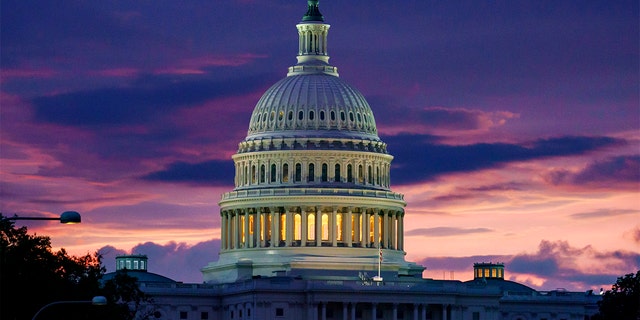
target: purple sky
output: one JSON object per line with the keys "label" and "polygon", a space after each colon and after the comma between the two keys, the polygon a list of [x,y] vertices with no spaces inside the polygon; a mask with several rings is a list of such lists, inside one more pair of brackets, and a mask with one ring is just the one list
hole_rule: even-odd
{"label": "purple sky", "polygon": [[[425,277],[470,280],[473,262],[505,262],[507,278],[541,289],[595,289],[613,284],[618,276],[640,269],[640,199],[639,6],[637,1],[482,1],[320,1],[320,8],[330,26],[329,53],[342,78],[364,94],[375,113],[378,131],[394,158],[391,176],[392,190],[404,193],[407,201],[405,234],[407,258],[427,266]],[[101,250],[109,271],[113,271],[115,254],[138,253],[150,255],[150,270],[184,282],[201,282],[200,267],[218,258],[220,194],[234,188],[232,155],[246,134],[252,109],[264,91],[286,75],[286,68],[296,63],[297,25],[306,10],[305,0],[133,1],[89,1],[9,0],[1,2],[0,209],[4,215],[56,215],[65,210],[80,211],[84,223],[73,226],[31,222],[29,230],[52,237],[53,245],[77,255]]]}

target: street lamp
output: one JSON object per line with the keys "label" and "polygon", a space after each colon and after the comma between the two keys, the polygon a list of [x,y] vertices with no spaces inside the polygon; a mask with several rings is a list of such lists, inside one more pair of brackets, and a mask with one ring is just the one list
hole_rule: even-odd
{"label": "street lamp", "polygon": [[72,224],[81,223],[81,217],[79,213],[75,211],[65,211],[58,217],[22,217],[15,215],[6,219],[11,220],[58,220],[64,224]]}
{"label": "street lamp", "polygon": [[102,296],[96,296],[91,299],[93,300],[79,301],[58,301],[50,303],[44,306],[40,309],[38,311],[33,317],[32,320],[36,320],[36,319],[41,312],[49,307],[54,305],[67,304],[83,304],[102,305],[106,305],[107,301],[106,297]]}

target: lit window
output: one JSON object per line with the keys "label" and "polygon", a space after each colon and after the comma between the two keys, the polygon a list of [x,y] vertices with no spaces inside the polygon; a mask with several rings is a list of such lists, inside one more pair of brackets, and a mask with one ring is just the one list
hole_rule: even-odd
{"label": "lit window", "polygon": [[322,214],[321,218],[322,220],[322,235],[321,239],[327,241],[325,240],[329,240],[329,225],[328,221],[329,219],[327,214]]}
{"label": "lit window", "polygon": [[316,214],[310,213],[307,218],[307,240],[315,240],[315,215]]}
{"label": "lit window", "polygon": [[294,219],[294,240],[301,240],[301,215],[299,214],[295,214]]}

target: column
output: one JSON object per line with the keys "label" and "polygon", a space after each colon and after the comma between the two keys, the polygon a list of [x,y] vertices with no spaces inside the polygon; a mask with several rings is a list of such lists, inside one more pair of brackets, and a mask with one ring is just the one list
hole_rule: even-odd
{"label": "column", "polygon": [[320,303],[321,313],[321,320],[326,320],[326,303],[322,302]]}
{"label": "column", "polygon": [[266,215],[263,208],[259,208],[257,213],[259,217],[259,230],[261,245],[261,247],[266,247],[267,238],[267,234],[266,232],[267,228],[266,221]]}
{"label": "column", "polygon": [[442,320],[447,320],[447,305],[442,305]]}
{"label": "column", "polygon": [[226,222],[226,212],[221,212],[221,222],[220,227],[221,231],[221,250],[223,251],[227,249],[226,240],[226,232],[225,228]]}
{"label": "column", "polygon": [[254,208],[253,213],[254,220],[253,221],[253,227],[254,231],[253,235],[254,241],[254,247],[261,247],[262,245],[261,241],[260,240],[260,217],[259,208]]}
{"label": "column", "polygon": [[369,226],[370,228],[369,220],[369,216],[366,210],[366,208],[362,208],[362,214],[361,212],[362,220],[361,218],[362,227],[361,225],[362,235],[362,246],[364,247],[368,247],[370,238],[369,237]]}
{"label": "column", "polygon": [[234,210],[234,212],[232,220],[233,226],[232,225],[233,235],[233,248],[236,249],[238,248],[238,211],[236,210]]}
{"label": "column", "polygon": [[285,245],[289,247],[290,246],[292,246],[293,240],[293,214],[290,209],[292,208],[287,207],[286,209],[285,207],[286,213],[286,236]]}
{"label": "column", "polygon": [[301,208],[301,246],[306,246],[308,234],[307,236],[307,232],[308,222],[306,210],[303,208]]}
{"label": "column", "polygon": [[427,310],[427,305],[423,305],[425,304],[421,305],[421,318],[422,320],[426,320]]}
{"label": "column", "polygon": [[403,222],[404,218],[404,212],[401,211],[399,214],[398,223],[398,250],[404,250],[404,224]]}
{"label": "column", "polygon": [[271,221],[271,247],[278,247],[279,245],[279,213],[277,213],[277,208],[275,207],[271,207],[270,209]]}
{"label": "column", "polygon": [[398,304],[397,303],[393,303],[392,306],[392,320],[397,320],[398,318],[397,319],[397,314]]}
{"label": "column", "polygon": [[419,320],[418,317],[418,306],[417,304],[413,304],[413,320]]}
{"label": "column", "polygon": [[344,302],[342,304],[342,318],[343,320],[347,320],[348,318],[348,303]]}
{"label": "column", "polygon": [[[330,226],[329,231],[330,229],[330,238],[332,241],[332,246],[335,247],[337,246],[337,207],[333,207],[332,215],[331,215],[329,220]],[[344,224],[344,215],[342,216],[343,220],[342,223],[340,227],[342,228]],[[343,242],[344,240],[344,231],[343,233]]]}
{"label": "column", "polygon": [[356,319],[356,315],[357,303],[351,303],[350,306],[351,310],[350,311],[350,318],[351,320],[355,320]]}
{"label": "column", "polygon": [[343,239],[345,241],[346,247],[352,247],[353,230],[352,221],[352,209],[350,206],[346,214],[343,213],[343,222],[344,226]]}
{"label": "column", "polygon": [[354,216],[353,221],[354,225],[352,226],[354,234],[354,241],[360,245],[361,247],[362,243],[360,239],[361,237],[361,226],[360,219],[362,215],[361,213],[356,213],[355,216],[351,208],[350,210]]}
{"label": "column", "polygon": [[315,227],[316,239],[316,246],[319,247],[321,246],[322,238],[322,207],[317,205],[316,210],[316,222]]}
{"label": "column", "polygon": [[372,303],[371,306],[371,318],[372,320],[376,320],[377,318],[377,303]]}
{"label": "column", "polygon": [[397,221],[398,217],[398,212],[394,212],[392,216],[391,223],[391,232],[392,230],[391,238],[392,242],[391,244],[393,249],[397,250],[398,248],[398,244],[397,240],[398,234],[397,229],[398,225]]}

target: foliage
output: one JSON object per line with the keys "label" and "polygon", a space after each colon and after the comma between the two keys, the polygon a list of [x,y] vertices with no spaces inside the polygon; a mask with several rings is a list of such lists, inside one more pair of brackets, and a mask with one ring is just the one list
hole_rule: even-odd
{"label": "foliage", "polygon": [[65,319],[133,319],[138,313],[138,319],[144,318],[139,315],[143,305],[152,301],[137,287],[135,278],[119,276],[102,284],[101,280],[106,270],[101,265],[101,256],[96,253],[92,255],[88,254],[80,257],[70,256],[63,248],[56,252],[52,250],[50,238],[45,236],[29,235],[26,227],[14,228],[14,222],[0,214],[0,319],[15,320],[30,319],[44,306],[55,301],[89,301],[95,296],[106,296],[109,302],[107,306],[93,306],[89,304],[78,304],[73,306],[53,305],[38,317],[60,318],[62,312]]}
{"label": "foliage", "polygon": [[600,314],[593,319],[612,320],[640,320],[640,270],[635,274],[631,273],[617,279],[611,290],[607,290],[604,294],[602,299],[599,303]]}

